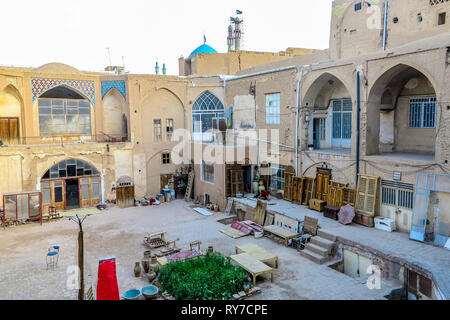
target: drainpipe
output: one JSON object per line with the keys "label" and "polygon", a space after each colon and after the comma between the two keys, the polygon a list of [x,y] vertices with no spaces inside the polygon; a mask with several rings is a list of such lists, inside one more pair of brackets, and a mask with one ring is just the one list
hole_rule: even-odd
{"label": "drainpipe", "polygon": [[361,72],[357,71],[357,120],[356,141],[356,181],[355,186],[357,186],[358,180],[359,169],[360,155],[360,109],[361,105],[360,92],[360,73]]}
{"label": "drainpipe", "polygon": [[385,3],[384,23],[383,38],[383,51],[387,50],[386,49],[386,45],[387,31],[387,27],[388,9],[388,1],[386,0]]}
{"label": "drainpipe", "polygon": [[299,73],[298,75],[299,70],[297,68],[297,99],[296,104],[297,102],[296,117],[296,122],[295,141],[296,164],[295,168],[296,176],[298,176],[298,168],[299,156],[298,152],[299,146],[298,140],[299,141],[298,137],[299,125],[300,97],[300,92],[301,76],[299,79]]}

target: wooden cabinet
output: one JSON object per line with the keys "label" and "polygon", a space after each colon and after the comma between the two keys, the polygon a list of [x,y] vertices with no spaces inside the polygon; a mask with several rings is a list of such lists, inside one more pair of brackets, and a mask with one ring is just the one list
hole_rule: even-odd
{"label": "wooden cabinet", "polygon": [[292,202],[294,202],[296,204],[300,204],[302,203],[303,187],[303,178],[298,177],[294,177],[293,179],[292,194]]}
{"label": "wooden cabinet", "polygon": [[239,165],[234,165],[230,171],[231,194],[231,196],[235,196],[239,193],[244,194],[244,179],[243,170],[241,166]]}

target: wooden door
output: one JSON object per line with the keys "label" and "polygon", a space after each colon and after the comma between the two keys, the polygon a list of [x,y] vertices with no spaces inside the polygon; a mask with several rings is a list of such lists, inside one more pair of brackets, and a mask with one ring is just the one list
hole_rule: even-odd
{"label": "wooden door", "polygon": [[313,191],[315,179],[314,178],[306,177],[304,178],[303,179],[303,186],[302,205],[308,206],[310,201],[312,198]]}
{"label": "wooden door", "polygon": [[292,202],[296,203],[297,204],[301,204],[302,200],[303,180],[303,179],[299,177],[295,177],[293,178],[292,197]]}
{"label": "wooden door", "polygon": [[79,178],[80,202],[80,207],[91,207],[97,205],[101,202],[101,194],[100,177],[92,177],[88,178]]}
{"label": "wooden door", "polygon": [[230,170],[231,180],[231,195],[234,196],[239,193],[244,194],[244,180],[243,171],[241,167],[239,166],[235,166]]}
{"label": "wooden door", "polygon": [[316,179],[316,187],[315,198],[320,200],[327,201],[327,198],[329,185],[331,178],[331,169],[325,168],[317,168]]}
{"label": "wooden door", "polygon": [[134,186],[125,186],[121,187],[117,187],[116,190],[116,204],[121,208],[133,207],[134,205],[135,194],[134,190]]}
{"label": "wooden door", "polygon": [[12,144],[18,144],[19,142],[19,118],[0,118],[0,139],[5,145]]}

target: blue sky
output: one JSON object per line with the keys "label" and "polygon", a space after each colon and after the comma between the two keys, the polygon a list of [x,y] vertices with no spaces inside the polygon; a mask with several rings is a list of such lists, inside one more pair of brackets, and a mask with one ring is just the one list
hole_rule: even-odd
{"label": "blue sky", "polygon": [[156,60],[167,65],[168,74],[178,74],[178,58],[182,55],[186,56],[203,42],[203,33],[207,38],[207,43],[220,52],[226,52],[227,48],[226,41],[229,18],[236,9],[242,10],[244,14],[245,26],[243,49],[248,50],[277,52],[290,47],[299,47],[323,49],[328,47],[331,9],[331,0],[316,0],[312,1],[300,0],[230,0],[226,1],[208,0],[166,0],[157,2],[145,0],[90,0],[68,1],[44,0],[36,1],[17,0],[2,3],[2,16],[0,20],[0,30],[2,30],[2,45],[0,49],[0,65],[27,66],[37,67],[48,62],[62,62],[82,70],[101,71],[108,63],[107,47],[110,48],[112,63],[120,66],[124,55],[126,68],[133,73],[154,73],[154,65]]}

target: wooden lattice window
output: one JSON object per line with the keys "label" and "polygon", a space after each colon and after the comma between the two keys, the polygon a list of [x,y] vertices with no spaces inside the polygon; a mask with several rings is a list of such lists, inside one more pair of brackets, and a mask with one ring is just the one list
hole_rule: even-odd
{"label": "wooden lattice window", "polygon": [[348,205],[355,206],[356,191],[355,189],[347,188],[343,188],[343,206]]}
{"label": "wooden lattice window", "polygon": [[379,177],[375,177],[362,175],[358,175],[358,182],[356,198],[356,202],[355,209],[356,213],[361,213],[369,215],[374,216],[375,212],[377,194],[379,182]]}
{"label": "wooden lattice window", "polygon": [[332,186],[329,186],[327,198],[327,205],[339,208],[342,207],[343,203],[343,188],[336,187]]}

